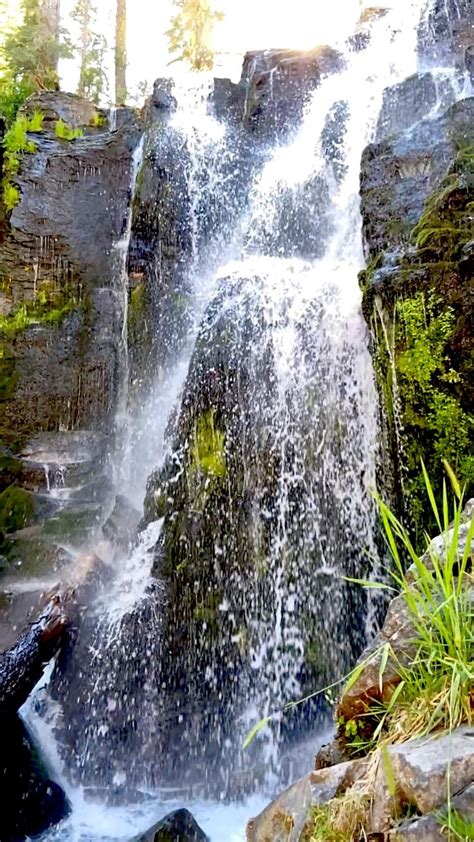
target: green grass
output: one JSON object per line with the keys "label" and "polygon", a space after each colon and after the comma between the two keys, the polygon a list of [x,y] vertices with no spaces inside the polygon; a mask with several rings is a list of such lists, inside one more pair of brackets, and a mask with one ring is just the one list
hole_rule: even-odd
{"label": "green grass", "polygon": [[[454,729],[462,723],[473,724],[474,678],[474,607],[470,594],[473,583],[472,563],[470,547],[474,537],[474,519],[470,524],[463,550],[461,545],[463,498],[456,479],[447,465],[454,491],[450,503],[446,483],[443,483],[441,511],[437,504],[429,478],[423,465],[423,473],[430,505],[442,539],[442,552],[438,553],[431,547],[422,558],[416,553],[407,531],[385,503],[379,501],[382,522],[394,565],[391,576],[407,607],[415,632],[415,654],[408,667],[398,663],[397,670],[400,682],[389,703],[378,711],[379,723],[374,733],[374,740],[381,738],[389,742],[399,742],[438,731]],[[410,574],[406,573],[407,562],[411,565]],[[393,650],[387,653],[397,660]]]}
{"label": "green grass", "polygon": [[457,810],[448,810],[447,812],[438,816],[438,820],[444,832],[447,833],[447,838],[461,842],[466,842],[469,840],[474,840],[474,821],[466,820]]}

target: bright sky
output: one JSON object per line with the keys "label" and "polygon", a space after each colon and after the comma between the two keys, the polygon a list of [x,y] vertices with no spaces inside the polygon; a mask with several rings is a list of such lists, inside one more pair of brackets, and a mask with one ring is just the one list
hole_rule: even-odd
{"label": "bright sky", "polygon": [[[248,50],[278,47],[295,48],[310,48],[319,44],[330,43],[351,33],[362,9],[373,4],[370,0],[280,0],[213,0],[214,7],[224,12],[224,21],[216,26],[213,46],[220,55],[216,69],[217,75],[238,75],[242,54]],[[128,73],[130,90],[135,93],[143,80],[150,83],[158,76],[175,74],[179,67],[175,65],[167,66],[172,58],[168,53],[165,35],[173,9],[172,0],[128,0]],[[112,78],[115,0],[94,0],[98,13],[98,27],[105,35],[110,46],[108,61]],[[62,62],[63,87],[74,91],[78,73],[76,61]],[[62,0],[63,24],[71,31],[70,13],[76,0]],[[15,6],[19,0],[10,0],[10,5]]]}

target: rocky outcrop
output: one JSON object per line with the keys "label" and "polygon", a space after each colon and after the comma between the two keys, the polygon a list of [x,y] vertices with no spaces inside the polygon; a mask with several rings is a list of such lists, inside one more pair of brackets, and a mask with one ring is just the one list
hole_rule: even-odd
{"label": "rocky outcrop", "polygon": [[261,133],[281,136],[297,126],[302,115],[304,107],[324,76],[340,71],[343,66],[343,59],[340,53],[328,46],[322,46],[306,52],[286,50],[272,50],[246,53],[242,72],[241,87],[245,89],[244,120],[252,130]]}
{"label": "rocky outcrop", "polygon": [[441,487],[442,458],[449,460],[461,483],[472,484],[472,322],[473,227],[470,209],[473,201],[474,99],[464,99],[442,114],[428,118],[366,149],[362,161],[361,186],[363,229],[369,268],[360,276],[364,295],[364,311],[372,332],[373,354],[379,388],[383,401],[393,463],[398,466],[400,495],[413,515],[415,529],[420,530],[422,480],[420,462],[423,457],[434,485]]}
{"label": "rocky outcrop", "polygon": [[[132,152],[139,135],[133,125],[111,134],[104,128],[104,116],[89,103],[71,95],[50,92],[35,96],[22,108],[27,115],[40,111],[44,118],[39,130],[27,134],[33,151],[20,153],[20,172],[13,177],[21,199],[12,210],[0,246],[1,357],[0,434],[15,450],[30,434],[41,430],[76,429],[111,416],[117,396],[123,294],[119,288],[120,258],[113,250],[123,234],[129,197]],[[89,134],[70,140],[57,136],[58,119],[71,130],[81,124]]]}
{"label": "rocky outcrop", "polygon": [[208,838],[200,828],[190,812],[185,809],[181,809],[169,814],[146,833],[135,838],[130,842],[168,842],[168,840],[173,840],[173,842],[209,842]]}
{"label": "rocky outcrop", "polygon": [[[471,821],[474,813],[473,789],[474,769],[474,736],[472,728],[464,727],[444,736],[419,740],[388,748],[384,760],[381,756],[372,758],[370,772],[368,761],[352,761],[310,774],[296,783],[274,801],[260,816],[250,821],[247,831],[247,842],[309,842],[313,838],[324,840],[355,839],[350,832],[346,835],[334,835],[330,824],[322,825],[327,807],[343,796],[348,797],[347,810],[357,810],[360,794],[357,789],[365,779],[365,807],[364,830],[368,839],[413,840],[424,842],[447,839],[442,833],[443,813],[449,792],[452,798],[452,806],[466,822]],[[387,779],[387,767],[391,770],[393,781]],[[351,805],[350,794],[352,789],[354,800]],[[416,817],[404,821],[407,815]]]}
{"label": "rocky outcrop", "polygon": [[[409,671],[421,656],[417,639],[416,620],[409,611],[407,598],[401,594],[392,601],[384,624],[375,641],[363,654],[337,705],[338,736],[332,745],[321,750],[316,757],[316,769],[284,792],[248,825],[247,836],[248,842],[309,842],[313,840],[357,840],[361,838],[434,842],[447,838],[442,829],[447,820],[449,804],[460,826],[468,827],[474,814],[474,733],[468,712],[464,724],[447,731],[438,730],[413,739],[402,740],[402,728],[397,729],[397,737],[367,753],[370,737],[380,720],[380,709],[388,711],[398,704],[394,691],[400,683],[402,671],[406,682]],[[474,545],[472,534],[473,501],[468,502],[458,527],[459,541],[456,545],[457,556],[467,558],[467,570],[471,570]],[[448,549],[455,533],[450,529],[432,541],[422,562],[430,569],[435,559],[440,566],[447,565]],[[412,588],[427,587],[425,579],[419,582],[419,571],[411,570],[408,575]],[[472,599],[472,578],[468,575],[462,579],[467,585],[467,605]],[[470,534],[472,543],[470,549],[465,542]],[[437,640],[433,625],[433,647]],[[424,702],[420,695],[420,710]],[[470,622],[468,616],[461,622]]]}

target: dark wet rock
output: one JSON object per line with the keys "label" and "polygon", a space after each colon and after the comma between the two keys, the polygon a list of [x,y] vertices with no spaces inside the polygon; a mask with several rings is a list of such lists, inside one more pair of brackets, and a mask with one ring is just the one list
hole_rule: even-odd
{"label": "dark wet rock", "polygon": [[136,537],[137,529],[141,516],[140,512],[137,511],[129,500],[124,495],[117,495],[115,499],[115,505],[112,512],[102,528],[104,536],[118,548],[124,550],[130,547]]}
{"label": "dark wet rock", "polygon": [[145,103],[144,112],[144,119],[145,125],[164,119],[175,111],[178,103],[173,95],[173,80],[168,78],[160,78],[154,81],[152,94]]}
{"label": "dark wet rock", "polygon": [[355,34],[349,38],[349,42],[354,49],[359,51],[365,49],[369,44],[371,39],[373,24],[386,15],[388,11],[386,7],[373,6],[363,10],[357,23]]}
{"label": "dark wet rock", "polygon": [[323,76],[339,71],[344,66],[341,54],[329,46],[321,46],[309,51],[273,50],[247,53],[244,62],[241,81],[247,88],[244,117],[247,124],[256,132],[267,134],[271,132],[273,136],[295,128],[301,118],[304,107]]}
{"label": "dark wet rock", "polygon": [[[190,266],[199,271],[200,261],[204,261],[206,273],[214,261],[218,262],[226,241],[231,239],[251,182],[251,174],[261,161],[262,149],[251,142],[241,124],[229,125],[224,109],[217,115],[226,122],[227,140],[211,139],[204,134],[199,140],[196,149],[190,150],[185,132],[172,122],[160,120],[151,125],[146,134],[143,161],[136,188],[129,258],[130,289],[128,329],[131,383],[138,388],[150,377],[157,378],[157,374],[175,361],[184,345],[193,315],[190,311]],[[226,191],[207,190],[211,178],[226,184]],[[157,80],[158,90],[172,91],[166,80]]]}
{"label": "dark wet rock", "polygon": [[186,303],[190,294],[186,284],[186,273],[192,258],[192,242],[189,222],[191,209],[186,175],[189,164],[189,156],[182,137],[174,128],[155,124],[147,133],[142,166],[136,189],[129,257],[130,282],[131,286],[128,326],[132,383],[145,377],[148,360],[153,357],[155,366],[163,367],[179,350],[187,322]]}
{"label": "dark wet rock", "polygon": [[57,783],[49,778],[43,762],[26,728],[19,717],[0,713],[1,740],[0,745],[0,786],[2,794],[1,842],[22,842],[27,838],[35,837],[58,823],[70,813],[70,807],[66,795]]}
{"label": "dark wet rock", "polygon": [[431,112],[437,103],[438,97],[437,85],[433,76],[430,72],[415,74],[400,83],[385,90],[383,100],[376,131],[376,137],[379,142],[394,133],[398,133],[413,126]]}
{"label": "dark wet rock", "polygon": [[[386,436],[398,477],[400,506],[405,502],[421,539],[422,481],[420,461],[423,457],[434,486],[442,487],[441,459],[449,459],[462,482],[472,484],[472,427],[470,419],[474,405],[472,357],[472,297],[473,255],[469,245],[473,237],[470,207],[473,199],[474,101],[471,97],[459,102],[437,117],[423,120],[411,128],[365,150],[362,162],[361,186],[363,229],[369,268],[361,275],[364,297],[364,312],[372,330],[374,360],[379,388],[386,412]],[[417,320],[416,312],[424,312],[423,321]],[[391,362],[387,344],[387,336],[391,345]]]}
{"label": "dark wet rock", "polygon": [[245,108],[247,93],[247,86],[243,80],[235,83],[228,79],[222,78],[215,78],[214,85],[211,97],[212,108],[217,118],[229,124],[237,124],[242,123],[245,115]]}
{"label": "dark wet rock", "polygon": [[464,68],[465,49],[474,43],[474,16],[471,0],[436,0],[430,6],[427,14],[423,16],[419,29],[418,42],[418,53],[424,63],[431,66],[454,65]]}
{"label": "dark wet rock", "polygon": [[[53,130],[56,118],[60,117],[71,126],[94,120],[97,108],[79,98],[54,92],[40,94],[26,104],[25,109],[45,109],[44,131],[30,135],[37,151],[22,155],[19,174],[13,178],[20,191],[20,201],[9,216],[0,244],[0,269],[2,312],[8,317],[1,338],[2,354],[0,362],[0,435],[15,449],[31,434],[40,430],[71,429],[105,420],[114,409],[117,395],[123,296],[118,287],[120,257],[113,250],[123,234],[129,197],[132,151],[138,140],[138,129],[132,124],[110,135],[103,127],[92,130],[98,134],[70,141],[58,139]],[[23,311],[25,319],[13,318]]]}
{"label": "dark wet rock", "polygon": [[471,83],[474,84],[474,43],[473,45],[468,46],[465,53],[465,65],[470,77]]}
{"label": "dark wet rock", "polygon": [[146,833],[133,838],[132,842],[209,842],[208,838],[201,829],[189,811],[185,809],[181,809],[169,814]]}
{"label": "dark wet rock", "polygon": [[56,121],[61,120],[68,126],[73,129],[93,127],[99,113],[97,107],[91,102],[86,99],[75,94],[57,91],[45,91],[31,95],[21,108],[19,113],[30,116],[37,111],[43,115],[43,128],[49,132],[55,133]]}

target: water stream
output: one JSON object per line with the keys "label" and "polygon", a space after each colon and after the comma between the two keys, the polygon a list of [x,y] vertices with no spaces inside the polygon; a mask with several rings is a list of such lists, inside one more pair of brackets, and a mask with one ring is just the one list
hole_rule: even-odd
{"label": "water stream", "polygon": [[[215,350],[225,336],[230,371],[225,399],[232,408],[226,429],[226,461],[237,460],[245,496],[245,521],[238,546],[225,525],[243,506],[229,490],[225,510],[214,513],[223,524],[209,561],[211,571],[225,571],[220,591],[221,654],[235,686],[222,689],[222,664],[206,641],[206,622],[191,654],[176,657],[190,687],[202,683],[197,699],[187,697],[173,730],[183,729],[172,758],[161,730],[174,681],[160,669],[170,596],[164,583],[151,576],[156,543],[169,541],[170,517],[155,519],[143,530],[132,552],[115,556],[113,577],[89,607],[84,623],[91,635],[73,662],[74,683],[58,692],[38,691],[24,713],[73,805],[72,817],[46,836],[51,840],[127,840],[177,806],[189,807],[213,842],[239,842],[245,838],[245,825],[276,789],[309,769],[314,748],[325,738],[324,716],[310,713],[311,738],[298,721],[296,741],[280,712],[318,679],[339,678],[376,627],[378,607],[344,582],[343,576],[378,576],[379,556],[372,499],[378,453],[377,403],[366,329],[360,309],[359,270],[364,266],[359,208],[359,173],[362,150],[374,135],[385,88],[415,72],[420,2],[397,0],[396,7],[373,23],[370,45],[361,52],[343,43],[344,69],[324,78],[308,104],[300,128],[262,156],[263,165],[255,167],[238,214],[233,194],[234,138],[207,110],[207,92],[176,90],[179,106],[169,128],[186,142],[192,255],[187,274],[190,304],[187,331],[171,365],[151,377],[147,395],[122,418],[123,437],[118,488],[141,504],[148,475],[172,458],[182,479],[188,452],[181,436],[188,405],[215,373]],[[273,715],[273,723],[260,733],[250,761],[241,750],[243,735],[258,718]],[[193,784],[173,789],[181,769],[196,764]],[[241,772],[250,783],[240,796],[235,781]],[[254,565],[242,572],[242,548]],[[217,702],[221,690],[226,700],[225,715]]]}

